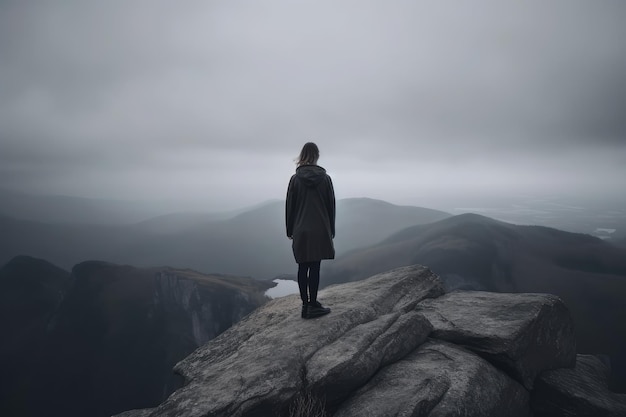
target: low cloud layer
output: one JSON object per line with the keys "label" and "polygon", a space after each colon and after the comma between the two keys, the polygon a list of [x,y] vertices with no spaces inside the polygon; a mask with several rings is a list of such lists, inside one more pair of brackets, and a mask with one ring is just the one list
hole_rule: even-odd
{"label": "low cloud layer", "polygon": [[440,2],[310,1],[234,1],[222,2],[64,2],[60,3],[5,1],[0,6],[0,187],[31,192],[113,198],[173,198],[203,201],[206,206],[235,206],[283,196],[294,158],[305,141],[317,141],[323,154],[320,162],[333,175],[339,197],[368,196],[406,203],[421,201],[420,193],[453,194],[459,190],[569,190],[614,192],[624,187],[626,160],[626,5],[618,1],[571,1],[504,3],[493,0],[454,5]]}

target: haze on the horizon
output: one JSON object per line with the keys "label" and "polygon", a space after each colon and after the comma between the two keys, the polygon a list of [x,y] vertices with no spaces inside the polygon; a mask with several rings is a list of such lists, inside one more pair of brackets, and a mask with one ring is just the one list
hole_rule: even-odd
{"label": "haze on the horizon", "polygon": [[436,207],[435,200],[462,195],[494,195],[531,192],[603,196],[624,193],[626,169],[626,2],[581,0],[503,2],[495,0],[459,3],[432,1],[228,1],[154,2],[0,1],[0,187],[34,193],[125,199],[181,200],[212,209],[231,208],[282,197],[302,143],[315,140],[323,153],[320,162],[333,177],[338,198],[365,196],[399,203]]}

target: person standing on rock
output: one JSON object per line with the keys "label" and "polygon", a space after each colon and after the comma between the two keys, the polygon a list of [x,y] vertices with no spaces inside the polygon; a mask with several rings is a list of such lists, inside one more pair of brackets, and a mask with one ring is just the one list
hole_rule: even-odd
{"label": "person standing on rock", "polygon": [[320,277],[320,267],[322,259],[334,259],[335,253],[333,242],[335,234],[335,196],[331,178],[322,167],[318,166],[319,150],[315,143],[309,142],[303,146],[297,162],[296,173],[291,177],[287,191],[286,206],[286,229],[287,237],[292,240],[293,253],[298,266],[298,283],[302,304],[301,318],[314,318],[330,313],[330,309],[322,306],[317,299]]}

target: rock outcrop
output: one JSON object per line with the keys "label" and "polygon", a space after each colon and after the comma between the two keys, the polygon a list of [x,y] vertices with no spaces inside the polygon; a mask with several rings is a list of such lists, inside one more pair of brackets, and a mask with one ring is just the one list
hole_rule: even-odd
{"label": "rock outcrop", "polygon": [[[536,294],[495,294],[480,292],[458,292],[446,294],[438,277],[425,267],[414,265],[380,274],[363,281],[330,287],[320,292],[320,299],[334,310],[330,315],[305,321],[299,317],[300,301],[297,295],[275,299],[252,313],[222,335],[201,347],[175,366],[175,371],[184,377],[185,384],[157,408],[124,412],[123,417],[264,416],[304,416],[300,406],[317,409],[317,415],[344,417],[381,416],[532,416],[531,404],[540,404],[542,395],[549,392],[542,381],[553,373],[575,369],[575,342],[571,320],[564,305],[556,296]],[[607,399],[619,409],[621,397],[608,395]],[[551,412],[553,416],[570,415]]]}
{"label": "rock outcrop", "polygon": [[535,378],[543,371],[549,369],[575,366],[576,346],[572,322],[566,307],[557,296],[546,294],[511,294],[461,291],[447,294],[434,300],[430,300],[420,303],[419,309],[434,326],[432,337],[464,346],[495,364],[527,388],[532,389]]}

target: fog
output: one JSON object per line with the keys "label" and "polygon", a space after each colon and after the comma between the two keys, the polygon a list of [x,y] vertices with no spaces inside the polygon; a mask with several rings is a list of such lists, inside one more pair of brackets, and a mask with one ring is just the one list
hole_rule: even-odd
{"label": "fog", "polygon": [[617,1],[531,1],[512,4],[492,0],[453,5],[434,1],[261,1],[220,2],[113,1],[101,2],[3,1],[0,10],[0,187],[31,193],[155,201],[178,210],[229,210],[284,196],[287,182],[295,167],[293,161],[305,141],[315,141],[321,149],[320,163],[332,175],[338,198],[367,196],[392,202],[453,210],[491,199],[525,196],[561,196],[589,202],[608,200],[624,191],[626,172],[626,3]]}

